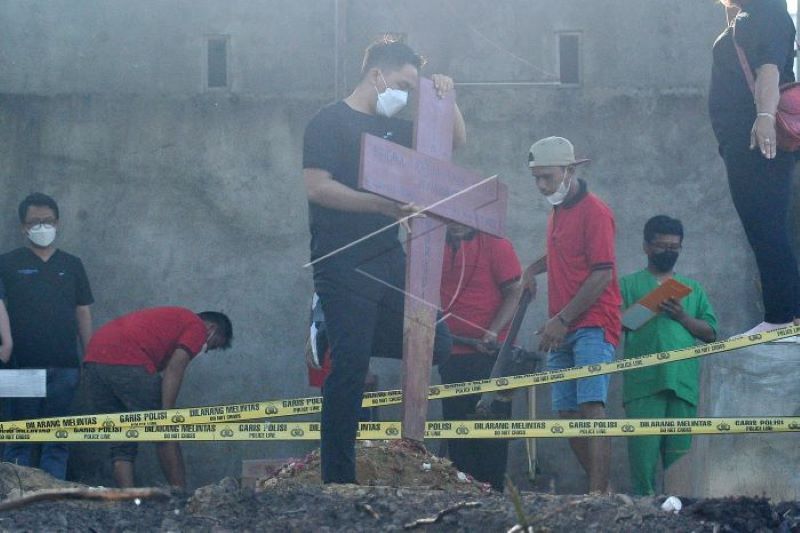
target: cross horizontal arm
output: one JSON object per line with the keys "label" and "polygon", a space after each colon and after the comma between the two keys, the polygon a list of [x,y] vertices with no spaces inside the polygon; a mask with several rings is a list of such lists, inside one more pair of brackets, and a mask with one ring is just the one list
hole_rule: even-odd
{"label": "cross horizontal arm", "polygon": [[[478,174],[455,165],[447,161],[432,157],[365,133],[362,139],[362,156],[359,186],[365,190],[404,203],[413,203],[420,206],[432,206],[430,213],[471,227],[496,236],[504,237],[507,188],[497,180],[492,180],[461,194],[456,194],[480,182],[483,178]],[[440,200],[453,197],[449,202]]]}

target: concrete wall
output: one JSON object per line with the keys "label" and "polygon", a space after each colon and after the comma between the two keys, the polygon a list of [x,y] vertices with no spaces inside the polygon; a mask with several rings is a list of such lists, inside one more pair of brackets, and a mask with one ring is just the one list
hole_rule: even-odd
{"label": "concrete wall", "polygon": [[[203,356],[191,366],[179,400],[182,406],[308,396],[302,355],[311,274],[300,267],[308,255],[305,200],[300,171],[303,127],[316,110],[355,83],[363,47],[381,32],[398,32],[431,59],[426,73],[447,72],[466,84],[457,88],[471,141],[456,160],[487,175],[499,172],[511,189],[509,234],[526,264],[543,252],[547,204],[535,191],[526,166],[527,148],[537,137],[567,135],[593,164],[582,173],[592,187],[617,212],[619,272],[626,273],[642,267],[641,228],[647,217],[663,212],[684,219],[688,230],[679,270],[704,282],[720,316],[724,336],[758,321],[756,270],[731,204],[705,109],[711,43],[723,24],[719,5],[681,0],[512,0],[480,4],[463,0],[427,2],[347,1],[125,1],[7,0],[0,17],[0,248],[21,244],[14,213],[17,202],[29,191],[42,190],[57,197],[63,208],[62,246],[84,258],[97,299],[94,309],[97,325],[140,306],[172,304],[229,311],[238,337],[232,352]],[[197,485],[238,473],[241,459],[303,454],[311,445],[276,443],[186,444],[190,484]],[[564,492],[585,491],[585,480],[564,441],[540,441],[541,487]],[[537,83],[552,80],[557,64],[556,31],[581,31],[583,86],[571,87],[509,85],[505,82]],[[205,36],[230,35],[231,90],[203,91]],[[675,485],[684,493],[709,493],[693,476],[711,438],[698,439],[696,452],[677,467]],[[106,466],[98,462],[96,447],[76,449],[75,476],[108,483]],[[628,488],[624,440],[614,440],[614,487]],[[523,340],[534,346],[534,330],[546,317],[544,290],[530,312]],[[385,388],[399,387],[399,363],[377,360],[373,366]],[[144,446],[138,472],[143,482],[161,482],[151,447]],[[513,442],[512,474],[523,483],[521,442]],[[726,368],[726,355],[704,362],[706,376]],[[550,416],[548,389],[539,390],[539,417]],[[724,414],[755,415],[768,408],[755,403]],[[622,415],[617,377],[612,395],[611,415]],[[708,394],[700,413],[717,412]],[[398,409],[385,409],[383,419],[397,418]]]}

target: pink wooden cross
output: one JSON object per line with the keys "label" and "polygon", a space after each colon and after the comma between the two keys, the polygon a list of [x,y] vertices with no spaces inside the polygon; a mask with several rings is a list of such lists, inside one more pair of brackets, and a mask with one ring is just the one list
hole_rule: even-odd
{"label": "pink wooden cross", "polygon": [[359,182],[360,188],[402,203],[413,203],[420,207],[433,206],[426,217],[415,217],[410,220],[411,232],[407,239],[403,366],[403,412],[402,421],[403,437],[421,442],[424,437],[437,310],[440,306],[440,285],[446,230],[443,219],[448,219],[496,236],[504,236],[507,199],[507,188],[496,179],[484,180],[482,176],[451,163],[454,119],[454,91],[450,91],[444,98],[438,98],[431,79],[421,78],[416,93],[417,105],[413,150],[365,133],[362,139],[362,155]]}

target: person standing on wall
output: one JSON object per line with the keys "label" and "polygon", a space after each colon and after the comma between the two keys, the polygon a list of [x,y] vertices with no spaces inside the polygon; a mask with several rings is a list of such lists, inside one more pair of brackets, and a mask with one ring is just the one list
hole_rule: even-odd
{"label": "person standing on wall", "polygon": [[[42,193],[34,193],[25,198],[19,206],[18,212],[22,233],[27,241],[27,245],[0,256],[0,279],[6,285],[9,317],[15,341],[11,364],[17,368],[46,368],[46,398],[9,398],[6,414],[10,420],[67,416],[79,381],[79,367],[78,340],[84,349],[92,336],[92,322],[90,306],[94,301],[87,275],[80,259],[57,248],[55,244],[60,219],[58,205],[54,199]],[[68,457],[68,447],[64,442],[42,443],[38,467],[57,478],[65,479]],[[4,461],[32,467],[34,444],[10,442],[5,444]]]}
{"label": "person standing on wall", "polygon": [[[792,198],[792,183],[796,155],[777,148],[776,113],[780,94],[778,86],[796,80],[793,70],[795,29],[785,0],[721,0],[733,17],[729,25],[714,43],[709,108],[712,125],[726,169],[731,196],[759,268],[764,311],[763,321],[742,335],[755,334],[800,322],[800,279],[796,257],[792,249],[789,214]],[[750,90],[743,67],[737,55],[736,44],[741,48],[755,77],[754,95]],[[797,342],[795,336],[776,342]]]}
{"label": "person standing on wall", "polygon": [[[624,357],[629,358],[690,347],[699,341],[708,343],[716,340],[717,320],[706,293],[698,282],[675,273],[674,268],[682,248],[684,233],[682,222],[660,214],[645,223],[643,248],[647,258],[647,267],[641,271],[622,277],[620,283],[623,305],[626,309],[654,290],[665,281],[672,278],[691,288],[692,292],[680,301],[668,300],[661,305],[661,313],[635,331],[624,330]],[[694,418],[698,414],[700,362],[697,358],[624,372],[623,402],[628,418]],[[637,437],[628,439],[628,454],[633,492],[638,495],[654,495],[656,470],[660,459],[665,470],[691,449],[691,435]]]}
{"label": "person standing on wall", "polygon": [[[349,96],[320,110],[307,126],[304,137],[303,170],[308,199],[312,262],[417,211],[417,206],[404,205],[358,189],[362,133],[369,133],[408,147],[412,144],[413,123],[395,116],[407,103],[410,93],[417,87],[422,58],[404,43],[381,40],[368,47],[363,61],[361,81]],[[397,230],[386,231],[314,264],[314,289],[320,300],[332,353],[332,369],[324,384],[321,423],[321,472],[324,483],[355,483],[355,439],[370,356],[402,357],[404,295],[396,288],[405,286],[405,255],[399,242]],[[434,357],[449,351],[449,334],[441,321],[437,327]],[[463,118],[456,107],[454,126],[454,145],[464,145],[466,136]],[[453,89],[453,79],[435,74],[432,79],[440,96]]]}
{"label": "person standing on wall", "polygon": [[[539,191],[553,207],[547,226],[547,254],[527,267],[522,282],[534,295],[536,290],[535,275],[548,273],[549,318],[540,329],[540,351],[548,353],[547,370],[560,370],[572,367],[613,362],[621,330],[621,299],[616,273],[614,216],[610,208],[596,196],[588,191],[586,182],[576,177],[576,168],[589,160],[576,160],[572,143],[563,137],[549,137],[532,144],[529,154],[529,166]],[[605,419],[609,376],[603,375],[552,384],[552,408],[564,419]],[[610,445],[609,438],[569,438],[571,449],[588,475],[590,492],[597,493],[609,491]]]}

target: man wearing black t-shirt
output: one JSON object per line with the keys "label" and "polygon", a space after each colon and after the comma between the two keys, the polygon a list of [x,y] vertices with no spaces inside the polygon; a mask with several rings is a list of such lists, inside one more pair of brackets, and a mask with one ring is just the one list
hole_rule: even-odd
{"label": "man wearing black t-shirt", "polygon": [[[81,259],[55,248],[54,242],[59,221],[59,210],[55,201],[47,195],[35,193],[25,198],[19,207],[19,217],[28,245],[0,256],[0,278],[5,286],[11,327],[14,334],[14,348],[10,364],[17,368],[42,368],[47,370],[45,398],[17,398],[9,400],[6,415],[12,420],[64,416],[68,414],[79,379],[79,361],[77,341],[86,347],[92,332],[90,305],[94,301]],[[66,444],[53,442],[42,445],[39,467],[59,479],[65,479],[68,454]],[[6,443],[4,453],[5,461],[31,467],[33,444]]]}
{"label": "man wearing black t-shirt", "polygon": [[[358,189],[362,134],[369,133],[408,147],[412,144],[413,123],[393,117],[407,102],[409,92],[416,88],[423,59],[404,43],[383,41],[375,42],[366,50],[360,83],[347,98],[323,108],[308,124],[304,137],[303,168],[308,197],[311,238],[311,258],[314,263],[314,285],[323,309],[332,355],[332,369],[323,386],[321,457],[323,483],[355,483],[355,440],[365,377],[371,356],[401,357],[403,332],[403,296],[405,259],[396,228],[379,234],[345,250],[341,248],[415,211],[417,206],[398,203]],[[449,335],[443,323],[437,328],[434,360],[449,352]],[[463,145],[466,136],[463,118],[456,106],[454,126],[454,146]],[[441,96],[452,89],[453,81],[448,77],[434,74],[432,81]]]}

